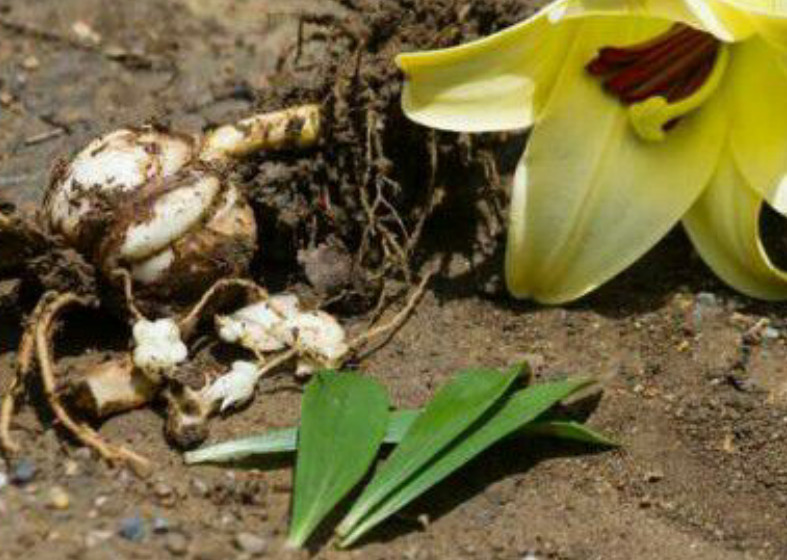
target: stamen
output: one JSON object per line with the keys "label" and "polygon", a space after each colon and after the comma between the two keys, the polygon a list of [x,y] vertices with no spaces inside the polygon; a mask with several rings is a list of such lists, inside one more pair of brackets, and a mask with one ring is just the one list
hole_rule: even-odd
{"label": "stamen", "polygon": [[701,106],[716,90],[726,68],[728,57],[727,49],[712,35],[681,24],[676,24],[664,34],[645,42],[627,47],[604,47],[586,67],[590,73],[603,79],[604,88],[610,93],[618,97],[623,104],[630,107],[629,113],[635,129],[644,139],[656,141],[666,138],[665,133],[675,127],[683,116]]}
{"label": "stamen", "polygon": [[644,101],[633,105],[629,109],[629,118],[635,130],[643,139],[653,141],[663,141],[666,137],[666,132],[675,126],[677,120],[689,113],[701,107],[717,90],[721,82],[729,62],[729,50],[728,46],[721,46],[712,67],[712,71],[700,88],[690,95],[676,102],[670,102],[667,98],[659,96],[651,97]]}

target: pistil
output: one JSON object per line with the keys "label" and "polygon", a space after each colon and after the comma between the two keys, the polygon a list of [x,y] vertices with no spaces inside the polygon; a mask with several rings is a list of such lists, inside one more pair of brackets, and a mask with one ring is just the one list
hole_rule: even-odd
{"label": "pistil", "polygon": [[602,79],[605,90],[619,99],[622,104],[629,107],[629,114],[635,129],[644,139],[656,141],[665,139],[667,131],[675,127],[682,117],[698,108],[715,92],[726,68],[729,54],[726,47],[712,35],[681,24],[676,24],[667,32],[648,41],[627,47],[604,47],[587,66],[587,70],[593,75]]}

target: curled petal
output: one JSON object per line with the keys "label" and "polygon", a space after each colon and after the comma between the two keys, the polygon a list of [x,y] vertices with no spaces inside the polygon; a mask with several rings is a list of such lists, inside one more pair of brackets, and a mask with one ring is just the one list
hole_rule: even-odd
{"label": "curled petal", "polygon": [[628,120],[625,108],[600,88],[595,80],[584,73],[583,65],[602,43],[615,39],[636,41],[651,33],[654,23],[640,18],[603,18],[584,21],[565,68],[558,81],[516,174],[512,201],[506,269],[509,289],[517,297],[532,297],[544,303],[561,303],[583,296],[630,265],[671,229],[696,200],[716,169],[728,125],[718,95],[701,109],[683,119],[662,142],[645,142],[636,135]]}
{"label": "curled petal", "polygon": [[764,201],[748,185],[732,159],[727,156],[722,162],[710,186],[685,217],[683,223],[694,245],[706,263],[724,281],[737,290],[749,296],[765,300],[780,301],[787,299],[787,274],[773,265],[764,248],[760,237],[759,218]]}
{"label": "curled petal", "polygon": [[686,24],[712,34],[721,40],[727,42],[741,41],[749,37],[754,31],[750,18],[721,0],[569,0],[559,9],[554,10],[551,14],[553,18],[567,18],[600,15],[635,15],[653,17]]}
{"label": "curled petal", "polygon": [[739,169],[750,186],[776,210],[787,216],[787,70],[782,63],[780,55],[763,40],[756,39],[735,47],[728,79],[728,90],[731,124],[730,133],[732,154]]}
{"label": "curled petal", "polygon": [[496,131],[526,128],[533,124],[561,66],[574,28],[573,24],[555,25],[549,21],[546,10],[515,26],[483,39],[450,49],[399,55],[396,62],[406,75],[402,101],[404,111],[410,119],[430,127],[445,130],[468,132]]}

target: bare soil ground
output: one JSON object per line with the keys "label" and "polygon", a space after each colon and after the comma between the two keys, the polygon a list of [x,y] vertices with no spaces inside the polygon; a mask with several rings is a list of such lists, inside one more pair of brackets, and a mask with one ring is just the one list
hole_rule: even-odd
{"label": "bare soil ground", "polygon": [[[111,558],[297,558],[471,558],[638,559],[787,559],[787,324],[784,305],[761,305],[731,293],[699,262],[681,231],[676,231],[633,268],[589,298],[561,309],[512,302],[499,289],[500,232],[479,243],[476,231],[464,232],[480,212],[473,198],[457,186],[426,228],[423,253],[443,255],[445,266],[412,319],[387,346],[360,365],[387,385],[397,406],[418,407],[457,369],[478,365],[502,367],[529,358],[541,379],[567,373],[591,373],[605,379],[604,395],[591,412],[590,422],[621,440],[622,451],[601,453],[554,442],[522,442],[489,452],[350,552],[335,551],[322,538],[312,552],[284,551],[292,472],[284,463],[262,470],[187,468],[162,437],[163,420],[157,411],[142,410],[107,421],[100,431],[155,460],[155,475],[144,482],[122,469],[110,469],[58,435],[45,416],[28,406],[15,426],[26,450],[23,465],[36,468],[30,483],[0,487],[0,559]],[[41,198],[50,166],[100,133],[122,125],[156,119],[188,132],[235,118],[262,104],[286,100],[287,84],[272,83],[280,51],[296,39],[299,20],[282,14],[312,8],[338,14],[345,9],[325,1],[140,0],[122,3],[97,0],[0,0],[0,199],[30,210]],[[213,422],[212,441],[295,423],[301,386],[282,375],[268,381],[250,408]],[[0,390],[10,381],[21,316],[0,306]],[[483,4],[463,14],[470,29],[489,29],[505,23],[505,17]],[[400,3],[416,6],[388,25],[403,35],[427,9],[425,2]],[[87,320],[75,324],[83,346],[116,323],[97,325]],[[78,46],[73,25],[82,21],[100,35],[93,47]],[[508,151],[515,155],[523,139],[513,138],[501,148],[503,172]],[[509,2],[511,18],[533,8],[525,2]],[[61,489],[69,498],[65,509],[51,507]],[[457,40],[435,29],[437,45]],[[21,465],[0,465],[0,474],[13,475]],[[429,37],[422,37],[403,46],[429,46]],[[264,544],[247,542],[244,532],[264,538]],[[263,167],[250,183],[266,177]],[[134,533],[137,515],[144,532]]]}

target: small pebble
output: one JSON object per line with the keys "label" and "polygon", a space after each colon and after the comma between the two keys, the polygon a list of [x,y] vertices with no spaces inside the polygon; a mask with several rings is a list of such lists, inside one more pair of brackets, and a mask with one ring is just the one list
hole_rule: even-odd
{"label": "small pebble", "polygon": [[72,30],[77,37],[84,42],[96,45],[100,43],[102,38],[100,34],[95,31],[86,21],[78,20],[73,23]]}
{"label": "small pebble", "polygon": [[167,535],[165,546],[170,553],[175,556],[185,556],[188,551],[188,539],[182,533],[174,532]]}
{"label": "small pebble", "polygon": [[708,292],[700,292],[696,297],[697,304],[702,305],[706,307],[713,307],[717,305],[718,301],[717,297],[713,294]]}
{"label": "small pebble", "polygon": [[265,553],[267,549],[267,544],[266,540],[251,533],[243,532],[237,534],[235,538],[235,543],[238,549],[252,555],[261,555]]}
{"label": "small pebble", "polygon": [[145,535],[144,522],[139,515],[135,515],[124,519],[120,521],[120,527],[118,533],[121,537],[132,542],[139,542],[143,540]]}
{"label": "small pebble", "polygon": [[10,92],[3,90],[5,91],[0,91],[0,105],[7,106],[11,105],[14,100],[14,96]]}
{"label": "small pebble", "polygon": [[778,329],[771,327],[765,327],[762,332],[762,337],[765,339],[774,340],[780,338],[780,332]]}
{"label": "small pebble", "polygon": [[209,491],[207,484],[203,481],[199,479],[193,479],[191,482],[191,487],[194,494],[199,497],[203,497],[207,495]]}
{"label": "small pebble", "polygon": [[664,477],[664,473],[658,470],[653,470],[655,471],[648,472],[645,477],[646,482],[651,483],[655,483],[661,481]]}
{"label": "small pebble", "polygon": [[167,533],[170,529],[170,524],[168,520],[164,517],[156,516],[153,520],[153,532],[157,534],[162,534]]}
{"label": "small pebble", "polygon": [[35,464],[30,459],[21,459],[15,466],[12,476],[12,482],[17,485],[24,485],[30,482],[35,478],[37,470]]}
{"label": "small pebble", "polygon": [[64,467],[64,475],[67,477],[75,477],[79,472],[79,465],[76,461],[72,460],[67,460]]}
{"label": "small pebble", "polygon": [[36,56],[30,55],[25,58],[22,63],[22,67],[27,70],[35,70],[40,67],[40,63]]}
{"label": "small pebble", "polygon": [[70,504],[70,496],[62,487],[56,486],[51,488],[49,495],[49,504],[51,508],[58,510],[65,510],[69,508]]}
{"label": "small pebble", "polygon": [[83,447],[76,449],[73,453],[73,458],[78,461],[90,461],[93,459],[92,450],[87,447]]}
{"label": "small pebble", "polygon": [[96,530],[88,532],[85,538],[85,544],[86,548],[91,549],[107,541],[112,538],[112,533],[109,531]]}
{"label": "small pebble", "polygon": [[172,496],[173,492],[172,488],[166,484],[161,482],[159,482],[154,485],[154,492],[157,497],[162,498],[167,498]]}

